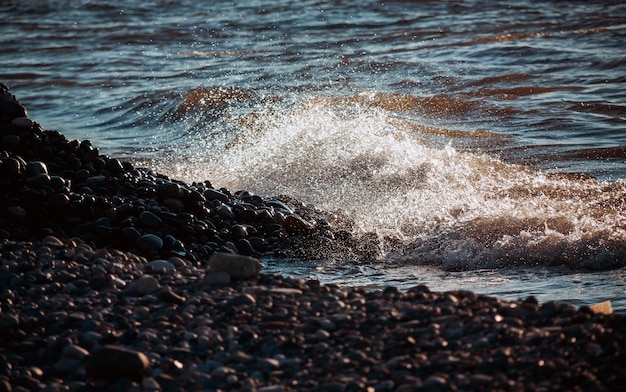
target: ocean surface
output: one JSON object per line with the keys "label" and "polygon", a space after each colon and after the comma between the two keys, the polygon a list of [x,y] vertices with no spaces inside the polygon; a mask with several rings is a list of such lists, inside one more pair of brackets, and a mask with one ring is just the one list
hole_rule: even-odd
{"label": "ocean surface", "polygon": [[107,155],[138,161],[185,182],[210,180],[214,186],[249,190],[263,196],[289,195],[334,214],[339,222],[350,222],[355,233],[373,233],[385,243],[380,260],[366,264],[345,260],[263,259],[268,271],[340,284],[371,287],[428,285],[433,290],[467,289],[513,299],[535,295],[540,301],[565,300],[581,306],[611,299],[614,309],[626,312],[626,4],[619,1],[363,1],[190,1],[4,0],[0,2],[0,80],[9,85],[34,119],[47,129],[59,129],[70,139],[90,139]]}

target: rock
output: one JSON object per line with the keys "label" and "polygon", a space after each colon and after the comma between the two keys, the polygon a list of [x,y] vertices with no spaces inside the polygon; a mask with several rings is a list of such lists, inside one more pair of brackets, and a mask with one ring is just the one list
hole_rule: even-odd
{"label": "rock", "polygon": [[610,301],[605,301],[600,303],[594,304],[589,306],[589,308],[593,313],[600,314],[611,314],[613,313],[611,301],[609,300]]}
{"label": "rock", "polygon": [[185,298],[183,296],[179,295],[172,290],[171,288],[167,287],[166,286],[159,294],[159,298],[165,302],[180,305],[184,303],[185,302]]}
{"label": "rock", "polygon": [[154,271],[157,272],[172,273],[176,270],[175,266],[171,262],[164,260],[154,260],[149,262],[144,266],[144,270]]}
{"label": "rock", "polygon": [[139,216],[139,220],[144,226],[153,228],[161,226],[163,223],[162,219],[157,216],[153,213],[149,211],[143,211]]}
{"label": "rock", "polygon": [[229,273],[223,272],[208,272],[203,280],[203,283],[210,286],[223,286],[228,285],[231,281],[231,277]]}
{"label": "rock", "polygon": [[78,359],[82,359],[86,358],[89,354],[89,351],[79,346],[71,344],[64,347],[62,352],[65,357]]}
{"label": "rock", "polygon": [[47,236],[42,239],[42,244],[51,247],[60,247],[64,246],[64,243],[58,238],[54,236]]}
{"label": "rock", "polygon": [[218,200],[221,202],[227,202],[229,198],[228,195],[225,194],[217,190],[209,188],[204,191],[204,196],[205,196],[207,200]]}
{"label": "rock", "polygon": [[111,159],[106,162],[105,167],[106,170],[113,174],[118,174],[123,172],[124,168],[121,162],[117,159]]}
{"label": "rock", "polygon": [[27,117],[17,117],[12,120],[12,125],[16,126],[14,127],[29,129],[34,125],[33,121]]}
{"label": "rock", "polygon": [[139,250],[147,253],[160,250],[163,246],[163,240],[156,235],[152,234],[145,234],[136,241],[136,245]]}
{"label": "rock", "polygon": [[143,275],[134,282],[134,292],[140,295],[145,295],[153,293],[157,291],[161,287],[157,279],[150,275]]}
{"label": "rock", "polygon": [[219,252],[214,252],[208,263],[211,272],[225,272],[229,274],[232,279],[247,279],[258,275],[262,267],[261,261],[253,257]]}
{"label": "rock", "polygon": [[224,204],[217,207],[215,210],[218,215],[225,219],[234,219],[234,213],[231,208],[227,205]]}
{"label": "rock", "polygon": [[141,382],[149,367],[150,362],[147,356],[140,352],[127,349],[120,346],[108,345],[95,349],[88,359],[85,368],[87,375],[91,378],[113,381],[123,378],[127,378],[136,382]]}
{"label": "rock", "polygon": [[242,294],[234,297],[230,300],[228,301],[228,305],[233,307],[237,307],[242,305],[246,306],[251,305],[255,305],[256,303],[256,299],[252,294],[246,293],[247,294]]}
{"label": "rock", "polygon": [[10,101],[0,100],[0,114],[7,118],[12,119],[24,117],[27,117],[28,113],[25,107],[18,103]]}
{"label": "rock", "polygon": [[31,161],[26,164],[25,174],[27,177],[31,177],[40,174],[45,174],[45,175],[49,174],[48,171],[47,165],[43,162],[39,161]]}

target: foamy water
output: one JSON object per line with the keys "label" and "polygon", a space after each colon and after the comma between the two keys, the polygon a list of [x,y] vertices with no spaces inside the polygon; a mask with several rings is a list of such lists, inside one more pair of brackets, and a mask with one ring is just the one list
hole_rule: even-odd
{"label": "foamy water", "polygon": [[[273,110],[257,112],[253,119],[230,119],[235,123],[244,123],[239,133],[218,143],[213,137],[210,144],[178,152],[190,155],[194,172],[188,163],[171,172],[173,176],[186,179],[217,178],[214,185],[231,189],[245,189],[266,195],[290,195],[328,211],[337,211],[355,220],[355,230],[361,233],[376,232],[380,237],[393,236],[402,242],[402,246],[385,250],[388,261],[416,264],[435,264],[447,269],[495,268],[516,265],[567,265],[576,269],[604,269],[623,266],[626,258],[626,185],[622,180],[610,183],[574,176],[550,175],[518,165],[506,163],[488,154],[456,150],[451,143],[442,146],[426,141],[433,129],[409,126],[388,112],[358,104],[337,104],[330,100],[316,99],[306,101],[280,113]],[[482,137],[499,138],[497,134]]]}
{"label": "foamy water", "polygon": [[345,260],[264,260],[270,270],[334,282],[367,286],[429,284],[438,289],[465,288],[514,298],[530,295],[585,304],[611,299],[618,309],[626,309],[624,275],[626,260],[626,77],[623,43],[626,39],[626,5],[597,2],[535,4],[527,1],[501,2],[365,3],[348,1],[337,4],[275,2],[270,5],[254,1],[235,4],[160,1],[101,3],[84,0],[4,2],[0,5],[0,63],[4,81],[46,129],[59,129],[71,138],[90,139],[108,154],[148,163],[171,176],[189,181],[210,179],[214,186],[250,190],[264,196],[289,195],[336,214],[338,225],[350,222],[355,233],[374,233],[382,239],[382,258],[369,265],[355,265]]}

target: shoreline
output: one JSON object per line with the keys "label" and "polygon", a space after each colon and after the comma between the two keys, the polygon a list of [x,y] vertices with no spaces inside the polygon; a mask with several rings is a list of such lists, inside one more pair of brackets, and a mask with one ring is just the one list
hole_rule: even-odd
{"label": "shoreline", "polygon": [[[70,141],[57,131],[47,131],[27,117],[27,110],[0,83],[0,122],[2,205],[0,214],[1,290],[0,335],[0,391],[45,389],[50,391],[135,390],[360,391],[473,390],[625,390],[626,315],[600,313],[558,302],[539,304],[533,297],[512,302],[467,291],[436,293],[421,285],[404,291],[391,287],[371,292],[357,287],[340,287],[259,272],[257,257],[268,252],[278,255],[314,258],[330,254],[363,259],[375,258],[377,246],[368,236],[355,237],[344,227],[332,227],[324,213],[289,198],[264,198],[247,192],[213,188],[210,182],[187,184],[103,155],[88,141]],[[214,256],[239,254],[221,264]]]}

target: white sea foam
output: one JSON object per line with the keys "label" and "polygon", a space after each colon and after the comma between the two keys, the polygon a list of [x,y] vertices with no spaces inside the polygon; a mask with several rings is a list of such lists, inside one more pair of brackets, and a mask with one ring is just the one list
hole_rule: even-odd
{"label": "white sea foam", "polygon": [[[197,177],[216,179],[215,185],[234,189],[247,189],[263,195],[289,195],[328,211],[341,211],[355,220],[358,232],[373,232],[400,237],[404,245],[400,249],[386,250],[386,260],[390,262],[433,263],[452,269],[495,267],[516,264],[565,264],[576,267],[605,268],[624,265],[626,258],[626,186],[625,182],[601,183],[594,180],[549,175],[520,166],[505,163],[492,156],[456,150],[452,144],[442,145],[427,142],[429,135],[414,124],[409,126],[387,111],[350,102],[313,99],[284,111],[266,110],[256,112],[253,118],[233,117],[229,119],[243,131],[205,155],[196,155],[194,169]],[[186,163],[185,172],[189,181],[189,167]]]}

